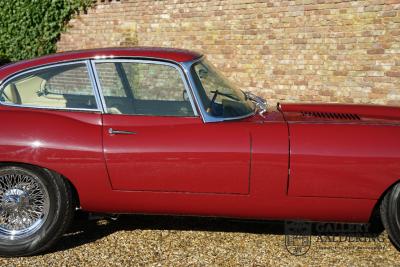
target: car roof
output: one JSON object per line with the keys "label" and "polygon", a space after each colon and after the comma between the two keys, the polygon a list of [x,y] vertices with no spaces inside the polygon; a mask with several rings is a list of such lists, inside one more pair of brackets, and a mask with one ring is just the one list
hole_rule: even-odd
{"label": "car roof", "polygon": [[185,62],[194,60],[201,57],[202,54],[193,51],[181,49],[169,48],[147,47],[134,47],[130,48],[106,48],[83,50],[71,51],[53,54],[28,60],[21,61],[6,65],[0,68],[0,81],[12,74],[26,69],[44,65],[62,62],[89,59],[121,58],[128,57],[145,58],[169,61],[178,62]]}

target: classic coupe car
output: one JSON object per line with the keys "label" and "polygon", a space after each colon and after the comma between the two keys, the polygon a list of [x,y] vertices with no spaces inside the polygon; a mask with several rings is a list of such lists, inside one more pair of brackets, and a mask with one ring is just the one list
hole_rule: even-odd
{"label": "classic coupe car", "polygon": [[0,68],[0,202],[0,255],[15,256],[36,254],[48,249],[66,230],[78,208],[89,212],[114,213],[171,214],[243,218],[368,223],[375,214],[379,214],[393,243],[400,246],[400,107],[328,104],[280,104],[275,108],[267,108],[265,100],[232,85],[199,53],[183,50],[156,48],[126,48],[122,49],[104,49],[68,52],[10,64]]}

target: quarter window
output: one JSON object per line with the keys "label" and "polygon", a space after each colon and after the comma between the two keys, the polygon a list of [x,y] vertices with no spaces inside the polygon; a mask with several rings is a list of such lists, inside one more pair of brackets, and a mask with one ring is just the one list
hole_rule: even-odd
{"label": "quarter window", "polygon": [[10,81],[3,88],[0,93],[0,99],[3,103],[17,105],[34,107],[57,108],[86,109],[97,109],[97,106],[87,68],[86,63],[78,63],[52,67],[34,71],[21,75]]}
{"label": "quarter window", "polygon": [[108,113],[117,114],[145,115],[164,116],[194,116],[193,110],[187,94],[185,86],[179,71],[174,67],[169,65],[138,62],[97,62],[96,68],[106,104]]}

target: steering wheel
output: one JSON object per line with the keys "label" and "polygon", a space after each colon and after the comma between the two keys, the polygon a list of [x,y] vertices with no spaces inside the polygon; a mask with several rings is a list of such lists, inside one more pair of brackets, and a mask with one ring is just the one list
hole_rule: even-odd
{"label": "steering wheel", "polygon": [[235,96],[231,95],[232,94],[223,93],[217,90],[213,90],[215,91],[210,91],[210,93],[213,93],[213,96],[207,109],[207,112],[214,111],[213,109],[215,102],[216,99],[218,95],[224,96],[228,98],[236,101],[240,101],[240,99]]}

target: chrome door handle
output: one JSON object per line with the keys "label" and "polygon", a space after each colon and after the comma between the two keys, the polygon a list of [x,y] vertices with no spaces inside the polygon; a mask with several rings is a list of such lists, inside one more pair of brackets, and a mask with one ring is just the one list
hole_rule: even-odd
{"label": "chrome door handle", "polygon": [[108,131],[110,135],[115,135],[119,134],[132,135],[137,134],[136,132],[126,131],[114,130],[113,128],[109,128],[109,130]]}

